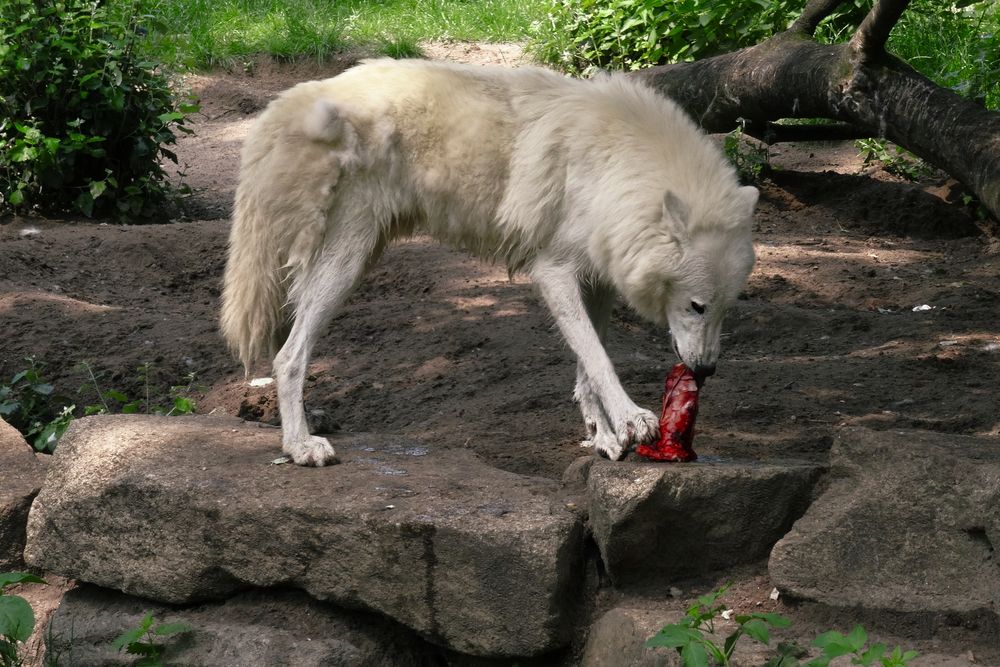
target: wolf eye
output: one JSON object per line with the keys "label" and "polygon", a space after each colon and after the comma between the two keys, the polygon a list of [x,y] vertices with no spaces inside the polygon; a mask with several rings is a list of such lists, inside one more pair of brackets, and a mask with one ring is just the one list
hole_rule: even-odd
{"label": "wolf eye", "polygon": [[706,309],[705,305],[692,300],[691,304],[691,308],[698,314],[704,314]]}

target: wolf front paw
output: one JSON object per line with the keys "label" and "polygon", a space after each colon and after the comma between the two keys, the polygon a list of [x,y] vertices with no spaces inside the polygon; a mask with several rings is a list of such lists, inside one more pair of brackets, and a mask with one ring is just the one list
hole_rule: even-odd
{"label": "wolf front paw", "polygon": [[615,461],[620,460],[628,449],[621,445],[613,433],[609,432],[602,432],[596,434],[590,439],[585,442],[594,448],[595,453],[600,456]]}
{"label": "wolf front paw", "polygon": [[321,467],[337,463],[334,449],[325,438],[308,435],[306,439],[284,444],[283,449],[284,453],[291,457],[295,464],[306,466]]}
{"label": "wolf front paw", "polygon": [[652,412],[636,407],[629,415],[616,421],[615,426],[615,431],[619,445],[625,450],[631,445],[646,444],[653,442],[659,437],[659,420]]}

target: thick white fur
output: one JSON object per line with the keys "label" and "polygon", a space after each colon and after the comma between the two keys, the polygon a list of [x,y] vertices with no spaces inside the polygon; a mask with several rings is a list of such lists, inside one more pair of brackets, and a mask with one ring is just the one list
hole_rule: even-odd
{"label": "thick white fur", "polygon": [[719,333],[725,309],[743,287],[754,260],[749,229],[758,191],[740,185],[725,158],[673,102],[618,74],[581,82],[540,68],[484,68],[411,60],[376,60],[358,66],[333,79],[303,83],[285,92],[262,114],[245,143],[225,278],[221,322],[224,335],[246,367],[273,352],[285,451],[299,464],[322,466],[334,460],[329,442],[309,434],[302,404],[302,384],[314,341],[391,239],[420,230],[489,259],[500,259],[532,276],[578,362],[576,390],[590,441],[603,455],[618,460],[630,446],[657,437],[658,418],[628,398],[601,343],[616,291],[649,320],[670,325],[677,353],[691,368],[713,369],[719,350]]}

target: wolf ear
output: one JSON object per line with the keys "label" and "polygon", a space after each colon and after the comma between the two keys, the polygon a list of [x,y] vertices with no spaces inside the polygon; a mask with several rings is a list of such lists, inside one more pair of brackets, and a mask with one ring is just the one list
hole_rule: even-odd
{"label": "wolf ear", "polygon": [[675,194],[671,190],[667,190],[664,195],[663,202],[663,219],[673,222],[675,229],[680,230],[684,229],[688,226],[690,215],[690,207]]}

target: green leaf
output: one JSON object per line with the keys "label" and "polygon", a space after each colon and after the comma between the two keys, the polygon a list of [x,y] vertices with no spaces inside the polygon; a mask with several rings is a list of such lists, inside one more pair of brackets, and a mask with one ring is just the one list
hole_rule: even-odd
{"label": "green leaf", "polygon": [[169,112],[168,113],[160,114],[157,118],[164,126],[172,122],[181,120],[184,118],[184,114],[179,112]]}
{"label": "green leaf", "polygon": [[699,641],[702,637],[701,633],[697,630],[679,625],[668,625],[661,629],[661,631],[646,641],[646,646],[653,647],[659,647],[678,648],[692,641]]}
{"label": "green leaf", "polygon": [[11,595],[2,595],[0,599],[0,637],[4,637],[16,642],[24,642],[29,638],[34,628],[35,620],[31,607],[23,597]]}
{"label": "green leaf", "polygon": [[742,629],[746,635],[765,645],[770,644],[770,638],[767,624],[762,620],[754,618],[743,624]]}
{"label": "green leaf", "polygon": [[854,652],[854,650],[843,635],[836,631],[829,631],[820,635],[813,640],[813,645],[822,649],[824,654],[832,658],[850,654]]}
{"label": "green leaf", "polygon": [[833,657],[828,655],[822,655],[818,657],[810,660],[802,665],[802,667],[828,667],[829,663],[833,660]]}
{"label": "green leaf", "polygon": [[24,201],[24,195],[22,189],[12,191],[7,198],[11,205],[16,206],[21,205]]}
{"label": "green leaf", "polygon": [[32,390],[37,394],[47,396],[51,395],[54,390],[53,385],[45,383],[38,384],[32,385]]}
{"label": "green leaf", "polygon": [[82,213],[88,217],[91,217],[93,213],[93,208],[94,200],[90,193],[85,191],[80,193],[74,203],[77,209]]}
{"label": "green leaf", "polygon": [[47,584],[44,580],[33,574],[22,572],[4,572],[0,574],[0,591],[8,586],[20,583],[36,583]]}
{"label": "green leaf", "polygon": [[159,657],[163,652],[163,647],[153,643],[140,641],[131,643],[127,647],[127,652],[130,654],[151,657]]}
{"label": "green leaf", "polygon": [[699,597],[697,599],[700,604],[706,607],[711,607],[716,601],[720,597],[731,587],[733,582],[729,581],[717,590]]}
{"label": "green leaf", "polygon": [[105,192],[107,188],[107,183],[102,180],[100,181],[92,181],[90,184],[90,193],[92,198],[96,200],[98,198]]}
{"label": "green leaf", "polygon": [[859,651],[864,646],[867,641],[868,637],[867,633],[861,625],[856,625],[847,637],[846,640],[852,651]]}
{"label": "green leaf", "polygon": [[742,628],[736,630],[725,639],[723,651],[727,659],[732,655],[737,642],[743,633]]}
{"label": "green leaf", "polygon": [[752,618],[756,618],[762,620],[767,623],[772,627],[777,628],[785,628],[791,626],[791,620],[779,614],[774,613],[758,612],[751,615]]}
{"label": "green leaf", "polygon": [[125,632],[116,638],[111,645],[115,650],[119,651],[134,644],[146,633],[146,629],[140,627],[136,627]]}
{"label": "green leaf", "polygon": [[154,629],[154,634],[158,636],[163,636],[186,633],[192,631],[192,627],[182,622],[175,622],[173,623],[165,623],[158,626]]}
{"label": "green leaf", "polygon": [[681,649],[681,656],[686,667],[708,667],[708,656],[704,646],[700,642],[689,642]]}
{"label": "green leaf", "polygon": [[867,666],[875,663],[875,661],[880,660],[887,650],[887,646],[882,643],[876,643],[866,650],[859,656],[860,664],[867,667]]}

